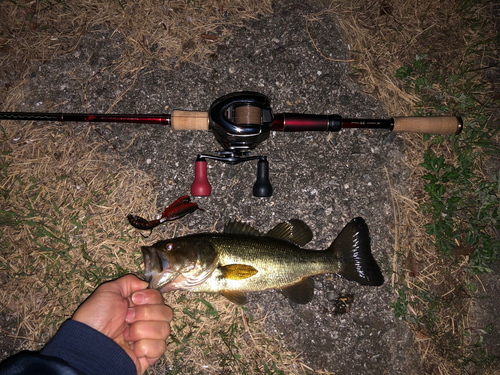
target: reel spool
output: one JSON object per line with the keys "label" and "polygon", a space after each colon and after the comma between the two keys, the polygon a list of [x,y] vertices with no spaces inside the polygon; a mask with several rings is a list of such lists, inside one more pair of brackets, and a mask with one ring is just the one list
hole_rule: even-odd
{"label": "reel spool", "polygon": [[273,114],[270,105],[271,103],[269,98],[262,94],[254,92],[239,92],[226,95],[216,100],[211,106],[209,110],[209,126],[218,142],[221,144],[225,151],[231,152],[238,157],[246,154],[268,138],[270,132],[270,128],[274,121]]}
{"label": "reel spool", "polygon": [[270,129],[274,122],[270,99],[265,95],[255,92],[245,91],[226,95],[216,100],[209,109],[209,127],[217,140],[222,146],[224,150],[215,152],[219,156],[200,154],[197,158],[195,169],[195,179],[191,188],[191,196],[209,196],[210,192],[206,170],[207,166],[206,159],[212,159],[233,165],[252,160],[259,160],[257,178],[253,188],[253,195],[259,197],[268,197],[272,195],[272,187],[269,180],[269,164],[265,156],[248,156],[249,152],[255,148],[269,137]]}

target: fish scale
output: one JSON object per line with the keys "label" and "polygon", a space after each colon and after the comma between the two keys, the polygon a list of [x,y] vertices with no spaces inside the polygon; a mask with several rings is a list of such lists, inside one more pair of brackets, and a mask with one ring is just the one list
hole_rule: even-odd
{"label": "fish scale", "polygon": [[233,280],[223,278],[220,269],[215,271],[212,276],[204,283],[195,287],[191,291],[204,292],[218,292],[222,290],[259,291],[275,288],[281,288],[296,283],[305,277],[326,273],[336,273],[340,267],[340,263],[336,254],[329,252],[303,249],[286,241],[265,237],[255,237],[219,234],[207,239],[219,254],[219,263],[221,267],[232,264],[242,264],[249,265],[257,269],[258,273],[244,280]]}

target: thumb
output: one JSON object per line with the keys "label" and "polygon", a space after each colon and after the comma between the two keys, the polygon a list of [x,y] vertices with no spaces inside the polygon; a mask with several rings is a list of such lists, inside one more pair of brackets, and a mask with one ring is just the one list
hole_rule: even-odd
{"label": "thumb", "polygon": [[136,275],[129,274],[113,281],[108,283],[103,284],[102,287],[110,291],[114,291],[119,293],[122,297],[128,299],[135,292],[140,290],[147,289],[148,283],[140,279]]}

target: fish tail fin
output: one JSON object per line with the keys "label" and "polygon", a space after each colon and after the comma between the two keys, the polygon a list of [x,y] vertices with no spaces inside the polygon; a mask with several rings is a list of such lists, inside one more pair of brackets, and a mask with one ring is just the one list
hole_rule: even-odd
{"label": "fish tail fin", "polygon": [[379,286],[383,284],[384,278],[371,252],[370,239],[368,227],[363,218],[357,217],[347,224],[332,244],[327,250],[334,253],[336,258],[340,260],[340,268],[337,274],[351,281],[357,282],[363,285]]}

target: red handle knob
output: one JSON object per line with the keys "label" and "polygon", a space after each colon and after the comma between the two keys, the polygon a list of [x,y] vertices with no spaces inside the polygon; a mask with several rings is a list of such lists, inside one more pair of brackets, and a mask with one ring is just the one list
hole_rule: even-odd
{"label": "red handle knob", "polygon": [[198,158],[195,164],[195,178],[193,183],[191,186],[191,196],[211,196],[211,186],[208,180],[207,175],[207,162],[202,158]]}

